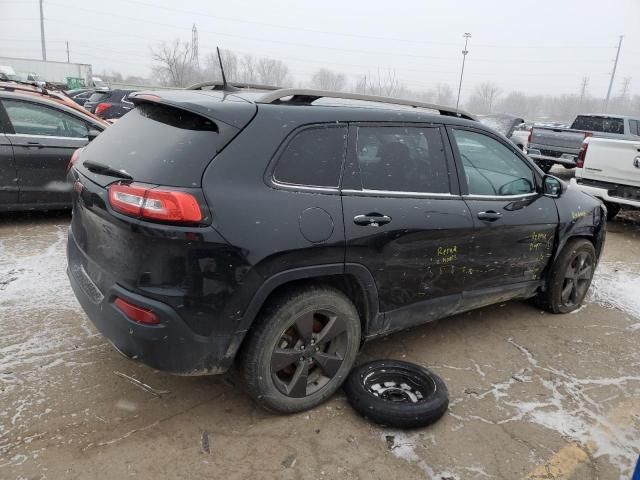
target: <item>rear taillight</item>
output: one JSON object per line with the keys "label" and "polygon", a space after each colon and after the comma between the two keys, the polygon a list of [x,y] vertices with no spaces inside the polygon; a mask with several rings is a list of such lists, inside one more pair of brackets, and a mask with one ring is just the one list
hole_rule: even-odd
{"label": "rear taillight", "polygon": [[579,151],[578,156],[576,162],[576,167],[579,168],[583,168],[586,155],[589,144],[588,137],[592,135],[588,135],[583,142]]}
{"label": "rear taillight", "polygon": [[152,310],[143,308],[135,305],[117,296],[113,304],[124,314],[130,319],[136,322],[149,325],[156,325],[160,323],[160,321],[158,317]]}
{"label": "rear taillight", "polygon": [[532,136],[533,128],[531,128],[532,129],[529,129],[528,139],[527,141],[529,145],[532,141]]}
{"label": "rear taillight", "polygon": [[69,172],[77,160],[82,150],[82,148],[77,148],[73,153],[68,163],[66,171]]}
{"label": "rear taillight", "polygon": [[112,106],[112,103],[98,103],[95,110],[95,114],[96,116],[100,116],[103,112]]}
{"label": "rear taillight", "polygon": [[202,219],[202,213],[197,200],[193,195],[185,192],[148,188],[135,184],[114,184],[108,187],[110,205],[115,211],[129,216],[174,223],[199,223]]}

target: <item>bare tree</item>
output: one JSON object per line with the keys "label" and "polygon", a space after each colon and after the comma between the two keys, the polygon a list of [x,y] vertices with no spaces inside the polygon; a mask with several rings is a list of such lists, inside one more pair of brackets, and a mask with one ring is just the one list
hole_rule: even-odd
{"label": "bare tree", "polygon": [[[227,81],[231,82],[236,81],[244,81],[240,79],[238,56],[229,50],[221,50],[221,57]],[[205,66],[204,74],[208,80],[221,80],[222,78],[220,67],[220,63],[216,52],[211,52],[205,56],[204,62]]]}
{"label": "bare tree", "polygon": [[507,113],[522,116],[526,116],[528,110],[529,102],[527,96],[523,92],[517,91],[512,91],[496,106],[496,110],[502,113]]}
{"label": "bare tree", "polygon": [[255,67],[259,82],[267,85],[282,86],[287,83],[289,73],[288,68],[282,61],[268,58],[261,58],[256,61]]}
{"label": "bare tree", "polygon": [[161,42],[156,48],[152,49],[152,60],[157,63],[153,68],[153,73],[162,84],[170,86],[184,87],[193,82],[198,75],[192,63],[191,46],[189,42],[184,42],[179,39],[175,39],[172,43]]}
{"label": "bare tree", "polygon": [[405,96],[409,93],[405,86],[400,83],[395,70],[390,69],[383,73],[379,70],[374,74],[368,74],[358,78],[355,87],[355,92],[360,93],[383,96],[393,96],[398,97]]}
{"label": "bare tree", "polygon": [[491,82],[484,82],[477,86],[469,101],[469,106],[468,108],[477,113],[488,113],[492,112],[496,100],[502,91],[499,86]]}
{"label": "bare tree", "polygon": [[337,73],[325,68],[321,68],[314,73],[311,80],[311,85],[315,88],[325,90],[342,91],[346,84],[346,79],[345,75],[341,73]]}
{"label": "bare tree", "polygon": [[435,93],[434,97],[437,104],[444,105],[453,105],[455,99],[453,90],[448,84],[438,83],[435,88]]}

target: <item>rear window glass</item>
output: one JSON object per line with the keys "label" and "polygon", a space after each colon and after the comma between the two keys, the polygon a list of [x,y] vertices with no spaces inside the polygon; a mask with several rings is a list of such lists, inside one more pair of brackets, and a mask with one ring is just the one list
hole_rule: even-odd
{"label": "rear window glass", "polygon": [[347,133],[346,127],[326,127],[307,129],[299,133],[288,143],[279,159],[274,172],[274,179],[279,182],[289,184],[322,187],[337,187],[339,183]]}
{"label": "rear window glass", "polygon": [[571,128],[579,130],[617,134],[624,134],[624,120],[620,118],[600,116],[578,116],[574,122]]}
{"label": "rear window glass", "polygon": [[111,92],[95,92],[93,93],[92,93],[88,100],[88,101],[93,102],[99,102],[108,98],[111,94]]}
{"label": "rear window glass", "polygon": [[154,184],[188,187],[199,186],[204,169],[215,155],[225,144],[235,130],[228,126],[224,128],[224,134],[220,135],[216,123],[204,117],[176,108],[153,104],[141,104],[103,132],[87,146],[83,154],[83,159],[103,164],[118,170],[123,170],[132,176],[136,181]]}

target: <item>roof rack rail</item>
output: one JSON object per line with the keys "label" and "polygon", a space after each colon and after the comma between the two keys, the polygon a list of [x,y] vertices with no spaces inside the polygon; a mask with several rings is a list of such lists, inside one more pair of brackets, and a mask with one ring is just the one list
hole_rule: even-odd
{"label": "roof rack rail", "polygon": [[[276,86],[259,84],[255,84],[247,82],[227,82],[227,85],[240,89],[248,89],[261,90],[276,91],[281,89],[281,87]],[[209,90],[224,90],[224,86],[223,82],[219,81],[206,81],[199,83],[195,84],[188,87],[185,89],[192,90],[202,90],[207,87],[214,87]]]}
{"label": "roof rack rail", "polygon": [[[464,111],[457,109],[440,105],[398,98],[373,95],[306,89],[289,88],[277,90],[266,94],[256,101],[257,103],[276,104],[282,103],[283,104],[308,105],[321,98],[330,98],[356,100],[398,105],[429,109],[438,111],[442,115],[451,116],[471,120],[477,120],[472,115]],[[288,97],[293,97],[289,100],[283,103],[282,99]]]}

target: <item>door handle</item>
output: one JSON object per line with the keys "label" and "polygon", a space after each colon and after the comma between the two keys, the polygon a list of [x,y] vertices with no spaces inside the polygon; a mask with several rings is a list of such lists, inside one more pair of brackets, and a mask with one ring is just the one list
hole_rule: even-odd
{"label": "door handle", "polygon": [[365,215],[358,215],[354,217],[354,223],[358,225],[365,226],[378,227],[381,225],[387,224],[391,222],[391,217],[383,215],[376,213],[370,213]]}
{"label": "door handle", "polygon": [[491,222],[495,221],[501,218],[502,214],[498,212],[492,210],[488,210],[488,211],[478,213],[477,216],[479,219]]}
{"label": "door handle", "polygon": [[46,146],[38,142],[27,142],[27,147],[30,148],[43,148]]}

